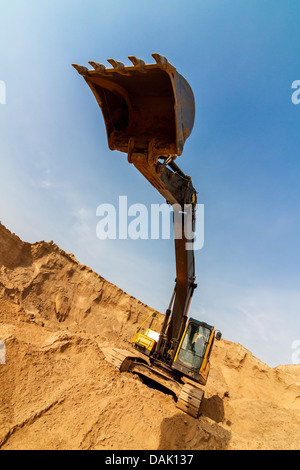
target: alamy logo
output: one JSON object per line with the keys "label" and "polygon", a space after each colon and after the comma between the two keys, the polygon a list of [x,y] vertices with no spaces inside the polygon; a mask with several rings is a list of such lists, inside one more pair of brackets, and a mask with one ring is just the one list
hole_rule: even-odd
{"label": "alamy logo", "polygon": [[4,81],[2,80],[0,80],[0,104],[6,104],[6,85]]}
{"label": "alamy logo", "polygon": [[300,364],[300,340],[294,340],[292,344],[292,349],[296,349],[295,350],[292,355],[292,363],[295,364]]}
{"label": "alamy logo", "polygon": [[[128,207],[127,196],[119,196],[119,204],[117,208],[112,204],[100,204],[96,211],[96,215],[102,219],[97,223],[96,232],[97,236],[100,240],[111,239],[133,239],[131,240],[144,239],[181,239],[185,236],[187,250],[200,250],[204,244],[204,204],[196,204],[196,218],[194,221],[192,207],[190,204],[184,205],[183,211],[180,205],[170,205],[166,203],[160,204],[151,204],[150,214],[146,205],[138,203],[133,204]],[[172,216],[174,219],[174,233],[172,226]]]}
{"label": "alamy logo", "polygon": [[292,89],[296,89],[296,91],[294,91],[291,97],[292,103],[296,105],[300,103],[300,80],[295,80],[292,84]]}
{"label": "alamy logo", "polygon": [[4,342],[0,340],[0,364],[6,364],[6,353],[5,344]]}

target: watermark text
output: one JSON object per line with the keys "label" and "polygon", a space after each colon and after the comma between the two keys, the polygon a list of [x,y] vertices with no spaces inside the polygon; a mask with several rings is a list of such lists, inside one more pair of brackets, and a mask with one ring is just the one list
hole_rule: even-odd
{"label": "watermark text", "polygon": [[293,92],[291,97],[292,103],[296,105],[300,103],[300,80],[297,80],[293,81],[291,88],[296,90]]}
{"label": "watermark text", "polygon": [[0,364],[6,364],[6,351],[5,344],[4,342],[0,340]]}
{"label": "watermark text", "polygon": [[0,104],[6,104],[6,85],[4,81],[2,80],[0,80]]}
{"label": "watermark text", "polygon": [[292,363],[295,364],[300,364],[300,340],[294,340],[292,344],[292,349],[294,349],[295,350],[292,355]]}
{"label": "watermark text", "polygon": [[195,208],[196,217],[194,217],[194,212],[191,204],[185,204],[183,208],[178,204],[170,205],[166,203],[160,204],[151,204],[150,214],[148,208],[144,204],[136,203],[128,206],[127,196],[119,196],[118,207],[116,207],[112,204],[101,204],[97,207],[96,214],[100,218],[96,228],[96,234],[99,240],[112,239],[129,239],[133,240],[142,239],[181,239],[185,238],[186,242],[185,248],[188,250],[199,250],[203,248],[204,242],[204,204],[197,204]]}

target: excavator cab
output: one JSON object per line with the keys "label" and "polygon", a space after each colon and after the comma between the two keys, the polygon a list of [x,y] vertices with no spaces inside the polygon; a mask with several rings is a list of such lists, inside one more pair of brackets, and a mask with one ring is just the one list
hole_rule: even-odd
{"label": "excavator cab", "polygon": [[208,376],[210,364],[209,365],[209,360],[215,335],[215,328],[212,326],[194,319],[190,318],[187,324],[172,365],[172,368],[181,372],[185,375],[191,377],[203,385],[205,385]]}

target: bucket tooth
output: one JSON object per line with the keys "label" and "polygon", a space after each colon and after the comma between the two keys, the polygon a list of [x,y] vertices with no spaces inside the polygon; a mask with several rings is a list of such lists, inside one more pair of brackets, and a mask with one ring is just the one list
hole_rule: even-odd
{"label": "bucket tooth", "polygon": [[167,58],[157,53],[153,53],[152,56],[155,60],[157,64],[161,69],[166,70],[172,71],[173,69],[174,71],[176,70],[174,66],[171,64],[169,62]]}
{"label": "bucket tooth", "polygon": [[96,71],[100,73],[106,73],[106,68],[104,64],[93,61],[89,61],[89,63],[95,70]]}
{"label": "bucket tooth", "polygon": [[87,67],[83,66],[73,63],[72,66],[76,69],[79,74],[85,76],[83,75],[87,75],[89,71]]}
{"label": "bucket tooth", "polygon": [[153,53],[152,56],[155,60],[158,65],[164,68],[167,66],[168,62],[167,58],[157,53]]}
{"label": "bucket tooth", "polygon": [[115,70],[121,73],[123,73],[125,71],[125,67],[123,63],[119,61],[117,61],[113,59],[107,59],[108,62],[112,65]]}
{"label": "bucket tooth", "polygon": [[128,56],[129,59],[138,70],[142,72],[145,72],[145,62],[141,59],[136,58],[135,56]]}

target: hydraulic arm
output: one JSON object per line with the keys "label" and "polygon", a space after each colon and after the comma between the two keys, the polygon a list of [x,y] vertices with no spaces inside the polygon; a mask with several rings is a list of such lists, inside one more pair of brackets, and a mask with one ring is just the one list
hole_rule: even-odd
{"label": "hydraulic arm", "polygon": [[[167,363],[171,364],[184,330],[191,298],[196,287],[195,280],[195,266],[193,244],[193,239],[195,220],[196,192],[192,185],[191,178],[183,173],[174,162],[169,162],[170,169],[160,164],[157,168],[158,174],[162,176],[161,181],[163,181],[164,188],[163,192],[167,191],[172,194],[172,199],[175,247],[176,275],[175,286],[168,309],[167,309],[159,340],[154,355]],[[168,177],[164,174],[167,173]]]}

